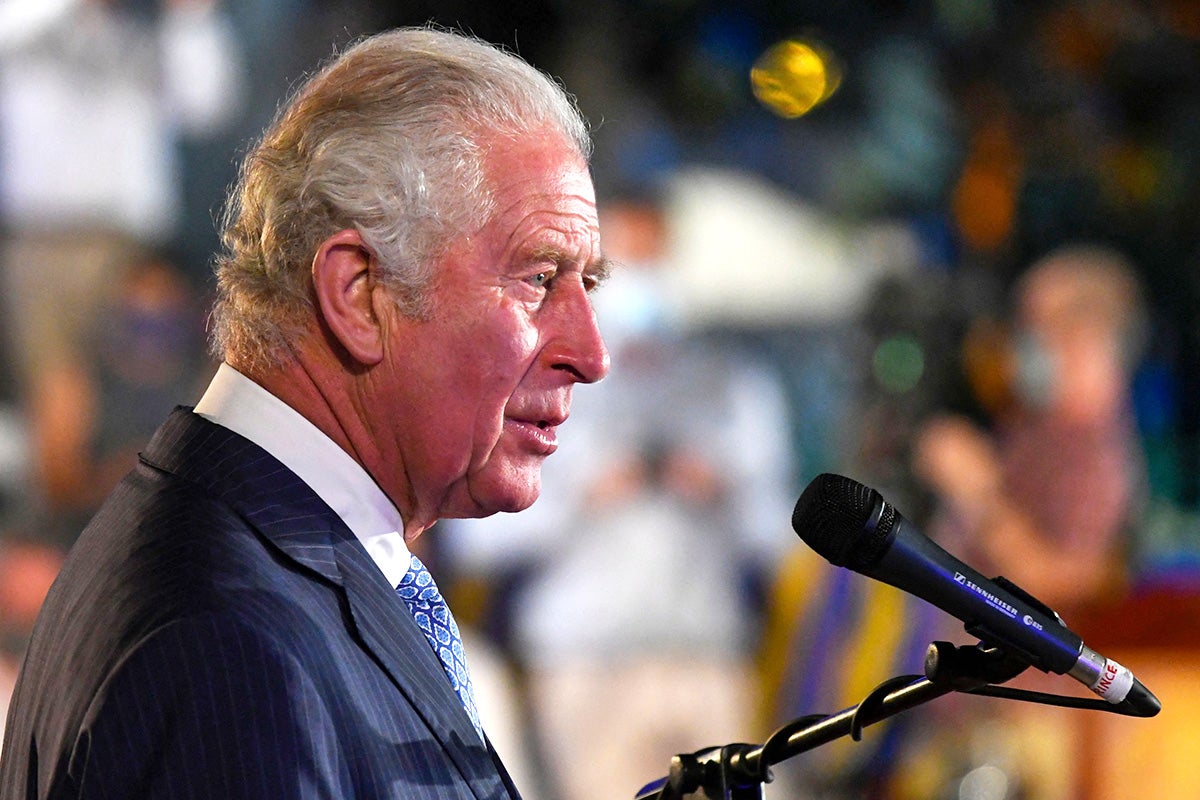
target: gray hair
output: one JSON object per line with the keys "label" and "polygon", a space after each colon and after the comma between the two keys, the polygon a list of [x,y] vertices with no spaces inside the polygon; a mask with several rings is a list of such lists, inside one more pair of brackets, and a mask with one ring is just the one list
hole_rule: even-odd
{"label": "gray hair", "polygon": [[422,315],[432,262],[457,237],[481,228],[495,208],[482,161],[489,142],[555,130],[586,159],[591,155],[590,133],[572,98],[554,81],[518,57],[473,37],[429,28],[397,29],[367,38],[346,50],[300,87],[244,161],[226,211],[222,234],[224,252],[216,262],[217,299],[213,317],[213,353],[260,367],[278,366],[293,337],[304,328],[313,313],[311,262],[320,243],[341,229],[356,229],[380,265],[382,279],[406,314]]}

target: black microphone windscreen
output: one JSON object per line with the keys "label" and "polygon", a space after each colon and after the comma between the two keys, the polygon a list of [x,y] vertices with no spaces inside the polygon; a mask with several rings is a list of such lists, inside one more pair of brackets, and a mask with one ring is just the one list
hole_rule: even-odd
{"label": "black microphone windscreen", "polygon": [[820,555],[835,565],[857,570],[873,565],[891,545],[896,513],[877,491],[847,477],[827,473],[818,476],[806,488],[798,500],[792,516],[792,526],[801,539]]}

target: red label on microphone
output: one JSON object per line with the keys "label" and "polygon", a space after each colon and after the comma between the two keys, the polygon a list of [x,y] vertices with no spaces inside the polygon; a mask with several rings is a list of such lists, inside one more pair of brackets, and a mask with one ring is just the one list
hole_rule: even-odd
{"label": "red label on microphone", "polygon": [[1124,700],[1132,686],[1134,679],[1131,672],[1113,660],[1109,659],[1105,663],[1098,679],[1090,688],[1108,702],[1114,704],[1119,704]]}

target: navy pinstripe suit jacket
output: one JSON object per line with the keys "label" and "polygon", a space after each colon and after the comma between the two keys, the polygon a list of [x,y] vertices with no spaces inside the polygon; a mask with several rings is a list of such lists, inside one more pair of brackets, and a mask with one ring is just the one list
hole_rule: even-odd
{"label": "navy pinstripe suit jacket", "polygon": [[40,798],[191,798],[277,800],[296,798],[517,798],[517,792],[491,749],[480,741],[428,643],[369,556],[339,518],[295,475],[250,441],[180,408],[161,427],[140,460],[81,536],[42,609],[12,701],[0,764],[0,799]]}

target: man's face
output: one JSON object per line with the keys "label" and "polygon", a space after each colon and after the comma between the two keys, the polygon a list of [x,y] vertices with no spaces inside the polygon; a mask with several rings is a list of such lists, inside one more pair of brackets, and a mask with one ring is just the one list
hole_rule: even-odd
{"label": "man's face", "polygon": [[538,497],[542,462],[557,448],[557,427],[567,419],[573,384],[595,382],[607,374],[609,359],[587,294],[603,273],[594,193],[586,164],[554,135],[514,142],[496,142],[485,163],[496,201],[494,214],[482,229],[459,238],[435,266],[431,313],[421,320],[392,316],[383,376],[375,391],[378,432],[392,441],[385,469],[393,472],[383,486],[402,509],[418,518],[478,516],[526,508]]}

